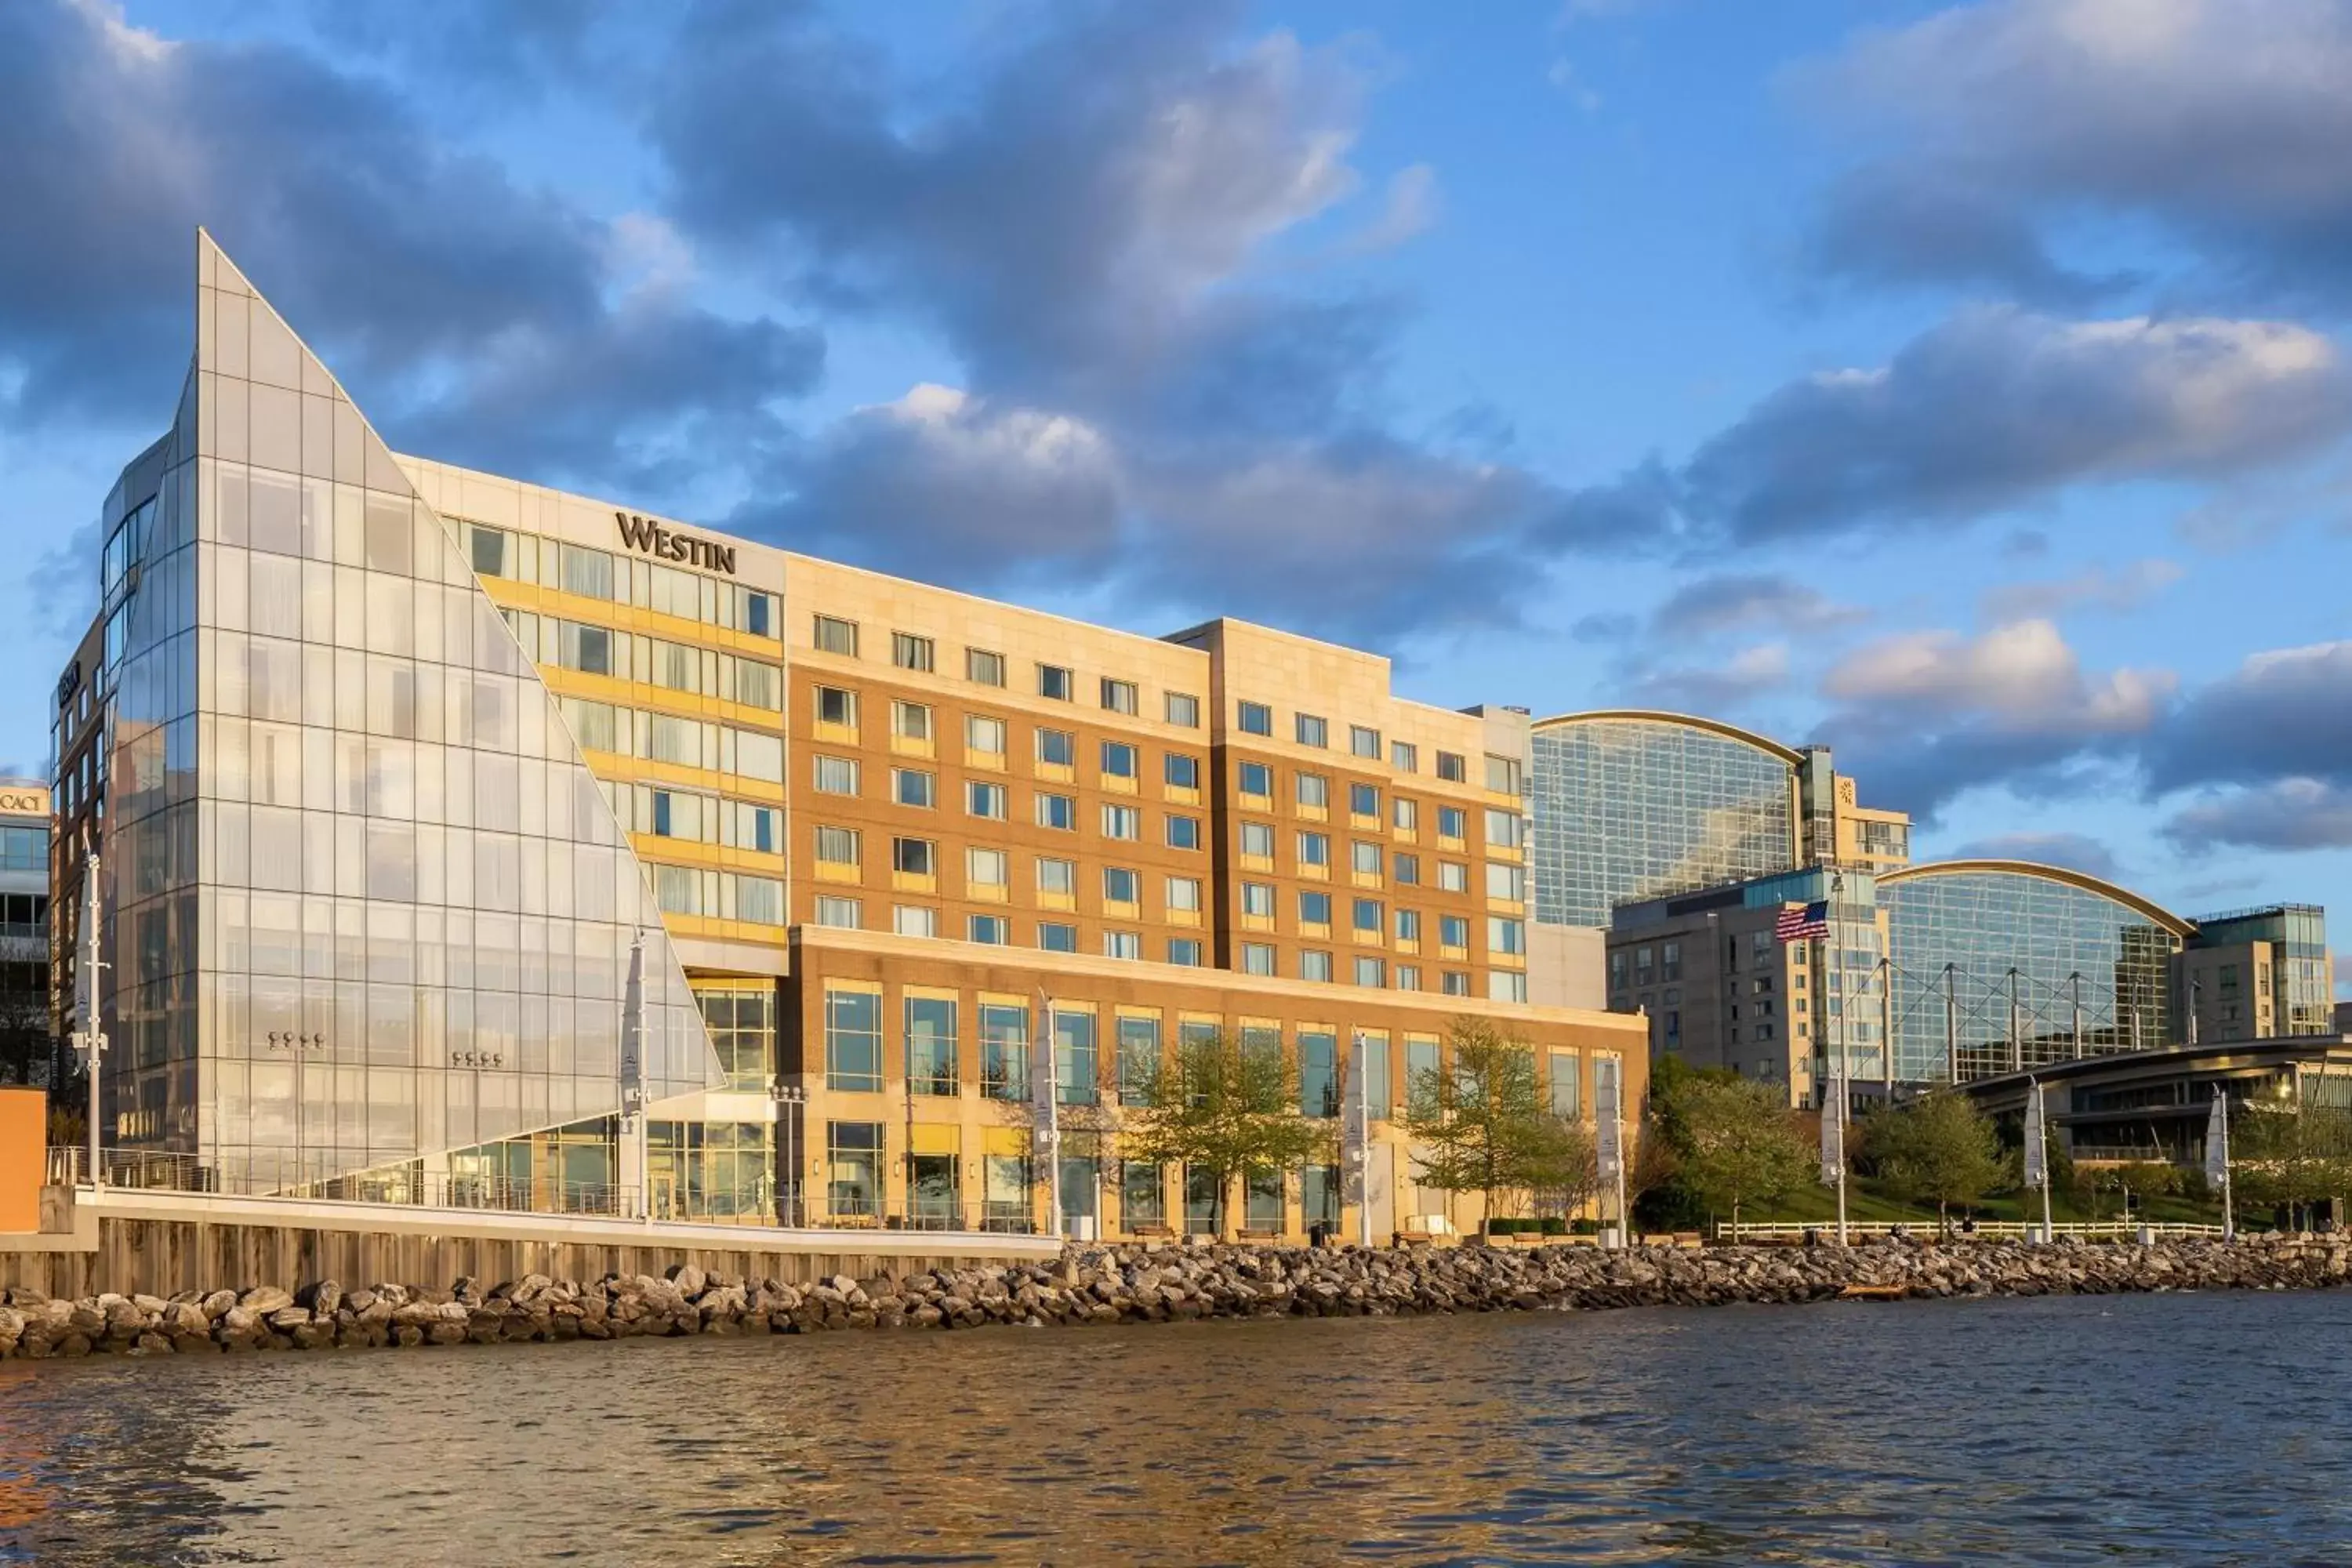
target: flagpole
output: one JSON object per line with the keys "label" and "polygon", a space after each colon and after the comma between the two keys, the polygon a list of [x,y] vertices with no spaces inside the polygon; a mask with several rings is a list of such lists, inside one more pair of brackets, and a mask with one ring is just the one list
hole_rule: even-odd
{"label": "flagpole", "polygon": [[2209,1118],[2205,1173],[2209,1183],[2218,1182],[2221,1194],[2224,1241],[2233,1241],[2235,1236],[2229,1142],[2228,1102],[2225,1084],[2216,1083]]}
{"label": "flagpole", "polygon": [[1037,1144],[1047,1192],[1048,1235],[1062,1240],[1066,1225],[1059,1185],[1058,1067],[1052,1000],[1041,987],[1038,991],[1039,1026],[1033,1050],[1033,1142]]}

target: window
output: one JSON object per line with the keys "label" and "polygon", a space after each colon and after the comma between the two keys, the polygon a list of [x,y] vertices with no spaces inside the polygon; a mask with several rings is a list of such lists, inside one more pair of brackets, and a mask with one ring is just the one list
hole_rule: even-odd
{"label": "window", "polygon": [[1380,815],[1380,794],[1377,786],[1361,783],[1351,783],[1349,787],[1350,814],[1354,816],[1377,818]]}
{"label": "window", "polygon": [[1240,825],[1240,845],[1242,855],[1271,858],[1274,854],[1274,829],[1270,824],[1245,821]]}
{"label": "window", "polygon": [[1507,954],[1524,954],[1526,949],[1525,922],[1517,919],[1490,916],[1487,921],[1487,942],[1491,952]]}
{"label": "window", "polygon": [[1241,969],[1243,973],[1256,975],[1270,976],[1275,973],[1275,949],[1271,944],[1250,942],[1241,943]]}
{"label": "window", "polygon": [[1039,826],[1075,832],[1076,799],[1073,796],[1041,791],[1035,795],[1035,815]]}
{"label": "window", "polygon": [[822,615],[814,616],[814,644],[818,650],[855,658],[858,652],[858,626],[853,622]]}
{"label": "window", "polygon": [[1465,893],[1469,891],[1469,869],[1466,864],[1448,861],[1439,861],[1439,885],[1442,890],[1448,892]]}
{"label": "window", "polygon": [[985,1098],[1017,1100],[1026,1100],[1028,1092],[1029,1009],[1024,1005],[982,1003],[979,1006],[981,1049],[982,1092]]}
{"label": "window", "polygon": [[819,826],[815,833],[815,858],[818,862],[855,868],[860,864],[860,836],[856,830],[834,826]]}
{"label": "window", "polygon": [[1201,826],[1199,818],[1175,814],[1168,814],[1164,820],[1166,843],[1168,847],[1185,850],[1198,850],[1201,846]]}
{"label": "window", "polygon": [[[475,572],[481,576],[508,576],[511,574],[509,564],[512,558],[509,538],[504,531],[477,524],[471,527],[469,538],[472,565]],[[110,571],[110,584],[116,574]]]}
{"label": "window", "polygon": [[1421,916],[1418,910],[1400,909],[1395,913],[1395,934],[1398,941],[1417,942],[1421,936]]}
{"label": "window", "polygon": [[1365,841],[1351,841],[1351,868],[1354,873],[1377,877],[1382,872],[1382,847],[1380,844]]}
{"label": "window", "polygon": [[1318,773],[1301,772],[1296,777],[1296,799],[1299,805],[1314,809],[1327,809],[1329,803],[1329,781],[1328,777]]}
{"label": "window", "polygon": [[1139,754],[1135,745],[1121,742],[1105,741],[1100,745],[1100,770],[1105,776],[1133,780],[1138,776]]}
{"label": "window", "polygon": [[1462,754],[1441,750],[1436,754],[1436,770],[1438,777],[1448,782],[1466,782],[1466,760]]}
{"label": "window", "polygon": [[1000,821],[1005,818],[1007,794],[1005,786],[1000,784],[978,781],[967,781],[967,811],[969,816]]}
{"label": "window", "polygon": [[1521,818],[1517,812],[1505,809],[1487,808],[1485,814],[1486,841],[1490,847],[1517,848],[1520,844]]}
{"label": "window", "polygon": [[1391,858],[1392,872],[1395,881],[1401,885],[1419,885],[1420,881],[1418,855],[1399,851]]}
{"label": "window", "polygon": [[1202,884],[1200,879],[1192,878],[1168,877],[1165,882],[1166,905],[1169,910],[1178,911],[1198,911],[1202,907]]}
{"label": "window", "polygon": [[1408,773],[1416,773],[1418,768],[1418,755],[1417,745],[1400,741],[1391,743],[1391,765],[1397,771]]}
{"label": "window", "polygon": [[914,671],[928,673],[934,671],[935,646],[932,638],[905,632],[893,632],[893,663],[898,668]]}
{"label": "window", "polygon": [[1163,782],[1170,787],[1184,789],[1197,789],[1199,785],[1200,768],[1198,759],[1186,754],[1171,752],[1165,755],[1163,761]]}
{"label": "window", "polygon": [[1329,862],[1329,840],[1328,835],[1318,832],[1302,831],[1297,834],[1297,860],[1303,866],[1328,867]]}
{"label": "window", "polygon": [[560,585],[566,592],[589,597],[610,600],[615,598],[613,556],[603,552],[583,549],[567,543],[560,546]]}
{"label": "window", "polygon": [[859,929],[862,924],[862,910],[860,900],[833,896],[819,896],[814,901],[814,923],[819,926],[841,929]]}
{"label": "window", "polygon": [[904,998],[907,1089],[912,1095],[951,1096],[957,1093],[957,1004],[953,999],[910,996]]}
{"label": "window", "polygon": [[1005,662],[1003,654],[968,647],[965,651],[966,678],[975,683],[1002,689],[1005,684]]}
{"label": "window", "polygon": [[1396,989],[1406,991],[1418,991],[1422,989],[1422,973],[1418,965],[1399,964],[1394,971],[1394,985]]}
{"label": "window", "polygon": [[1295,737],[1297,744],[1321,749],[1328,746],[1328,723],[1322,717],[1299,712],[1295,717]]}
{"label": "window", "polygon": [[1009,856],[1002,849],[981,847],[968,847],[966,851],[967,866],[966,869],[967,880],[971,886],[1002,889],[1009,884]]}
{"label": "window", "polygon": [[929,877],[936,873],[935,844],[931,840],[911,837],[893,837],[893,870],[902,874]]}
{"label": "window", "polygon": [[1130,905],[1139,902],[1139,879],[1136,871],[1129,868],[1108,867],[1103,869],[1103,896],[1107,901]]}
{"label": "window", "polygon": [[1519,760],[1489,753],[1484,757],[1486,789],[1490,792],[1517,795],[1522,793],[1522,771]]}
{"label": "window", "polygon": [[1438,833],[1441,837],[1458,840],[1464,838],[1466,833],[1466,815],[1462,808],[1441,805],[1437,810]]}
{"label": "window", "polygon": [[1075,861],[1052,858],[1039,858],[1036,862],[1037,886],[1041,893],[1067,897],[1075,895]]}
{"label": "window", "polygon": [[935,805],[935,775],[929,772],[907,769],[892,769],[893,799],[898,805],[929,809]]}
{"label": "window", "polygon": [[1386,984],[1385,962],[1377,956],[1360,955],[1353,960],[1354,976],[1353,983],[1360,987],[1381,988]]}
{"label": "window", "polygon": [[855,693],[845,689],[820,686],[815,691],[815,715],[819,723],[852,729],[857,726],[857,699]]}
{"label": "window", "polygon": [[1271,799],[1273,773],[1269,765],[1260,763],[1244,762],[1238,764],[1237,787],[1242,795]]}
{"label": "window", "polygon": [[1524,1003],[1528,1001],[1528,976],[1522,972],[1496,970],[1488,973],[1488,999],[1507,1002]]}
{"label": "window", "polygon": [[827,1089],[846,1091],[878,1091],[881,1087],[882,1038],[880,1023],[882,1000],[878,994],[827,986],[824,994]]}
{"label": "window", "polygon": [[1418,802],[1402,798],[1393,798],[1392,803],[1392,823],[1397,829],[1409,832],[1418,830]]}
{"label": "window", "polygon": [[1453,996],[1467,996],[1471,994],[1470,976],[1464,973],[1448,971],[1441,974],[1441,994]]}
{"label": "window", "polygon": [[1168,944],[1168,962],[1171,964],[1197,967],[1203,963],[1203,947],[1201,940],[1190,938],[1171,938]]}
{"label": "window", "polygon": [[1199,728],[1199,702],[1196,696],[1171,691],[1164,693],[1164,713],[1166,721],[1171,725],[1186,728]]}
{"label": "window", "polygon": [[1299,919],[1303,925],[1328,926],[1331,917],[1331,895],[1327,892],[1302,889],[1297,895]]}
{"label": "window", "polygon": [[1572,1051],[1553,1050],[1549,1053],[1549,1103],[1552,1115],[1572,1119],[1580,1115],[1580,1058]]}
{"label": "window", "polygon": [[1382,755],[1381,733],[1376,730],[1361,726],[1350,725],[1349,730],[1349,748],[1352,755],[1377,761]]}
{"label": "window", "polygon": [[856,796],[859,792],[859,763],[855,760],[819,755],[814,758],[814,788],[820,793]]}
{"label": "window", "polygon": [[1076,952],[1077,931],[1076,925],[1065,923],[1040,921],[1038,925],[1038,948],[1050,952]]}
{"label": "window", "polygon": [[1469,942],[1469,922],[1466,917],[1453,915],[1440,915],[1440,940],[1442,945],[1451,948],[1466,948]]}
{"label": "window", "polygon": [[1332,954],[1324,951],[1305,951],[1300,953],[1300,978],[1305,981],[1318,983],[1330,983],[1333,975]]}
{"label": "window", "polygon": [[742,629],[755,636],[774,638],[773,623],[774,596],[767,594],[745,591],[740,601],[741,609],[740,621]]}
{"label": "window", "polygon": [[1006,726],[1002,719],[970,714],[965,721],[965,738],[967,748],[971,752],[986,755],[1002,756],[1006,750]]}
{"label": "window", "polygon": [[1244,881],[1241,886],[1241,910],[1244,915],[1270,919],[1275,915],[1275,889],[1272,884]]}
{"label": "window", "polygon": [[1105,957],[1135,961],[1141,958],[1141,937],[1137,931],[1106,931],[1104,938]]}
{"label": "window", "polygon": [[1063,1105],[1092,1105],[1098,1101],[1096,1022],[1092,1013],[1055,1009],[1051,1016],[1055,1068],[1055,1100]]}
{"label": "window", "polygon": [[1120,1016],[1116,1023],[1118,1056],[1118,1091],[1123,1100],[1131,1104],[1140,1103],[1161,1065],[1161,1024],[1157,1016]]}
{"label": "window", "polygon": [[1336,1117],[1339,1110],[1339,1081],[1338,1039],[1334,1032],[1301,1029],[1297,1037],[1300,1114],[1318,1119]]}
{"label": "window", "polygon": [[925,907],[896,906],[893,912],[893,924],[896,933],[904,936],[922,938],[936,938],[938,931],[936,910]]}
{"label": "window", "polygon": [[1384,910],[1380,900],[1357,899],[1352,901],[1352,927],[1355,931],[1376,936],[1381,933],[1384,926]]}
{"label": "window", "polygon": [[[1486,895],[1488,899],[1509,901],[1523,901],[1525,893],[1525,868],[1499,862],[1488,862],[1485,867]],[[1677,945],[1669,943],[1670,951],[1678,951]]]}
{"label": "window", "polygon": [[1267,705],[1244,700],[1237,703],[1237,728],[1244,733],[1271,737],[1272,731],[1272,710]]}
{"label": "window", "polygon": [[1037,695],[1055,700],[1069,701],[1074,700],[1075,676],[1069,668],[1041,663],[1036,666]]}
{"label": "window", "polygon": [[826,1122],[827,1208],[836,1217],[877,1217],[880,1212],[884,1130],[882,1122]]}
{"label": "window", "polygon": [[1135,715],[1139,710],[1139,690],[1135,682],[1105,677],[1100,679],[1101,706],[1104,710],[1126,715]]}
{"label": "window", "polygon": [[1106,804],[1102,808],[1102,830],[1104,837],[1114,839],[1132,841],[1139,838],[1140,812],[1133,807]]}
{"label": "window", "polygon": [[892,733],[906,740],[928,742],[932,738],[932,710],[927,705],[894,700],[892,706]]}
{"label": "window", "polygon": [[1072,733],[1052,729],[1041,728],[1036,731],[1036,757],[1041,763],[1067,767],[1075,765],[1075,737]]}

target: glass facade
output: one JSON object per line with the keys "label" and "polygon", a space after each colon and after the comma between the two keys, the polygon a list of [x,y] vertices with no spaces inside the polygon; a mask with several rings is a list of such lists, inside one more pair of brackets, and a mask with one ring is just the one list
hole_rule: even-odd
{"label": "glass facade", "polygon": [[289,1191],[362,1179],[372,1188],[456,1179],[446,1154],[618,1111],[621,995],[634,931],[645,936],[645,1089],[654,1101],[727,1083],[640,867],[535,669],[478,583],[466,553],[331,377],[208,239],[200,237],[197,353],[171,434],[125,474],[142,480],[110,500],[107,605],[114,784],[104,855],[110,1054],[103,1088],[111,1142],[194,1155],[226,1190]]}
{"label": "glass facade", "polygon": [[2182,941],[2173,929],[2124,900],[2049,874],[1989,869],[1881,876],[1876,889],[1895,963],[1896,1076],[1916,1081],[1947,1079],[1948,970],[1960,1077],[1974,1078],[2067,1059],[2075,1053],[2075,1009],[2079,996],[2083,1055],[2156,1047],[2174,1041],[2169,969]]}
{"label": "glass facade", "polygon": [[1537,726],[1532,733],[1533,875],[1537,919],[1549,924],[1605,928],[1613,904],[1769,875],[1798,865],[1792,763],[1770,749],[1691,723],[1663,718],[1569,718]]}
{"label": "glass facade", "polygon": [[2192,946],[2221,946],[2259,941],[2277,944],[2280,994],[2276,1016],[2277,1032],[2287,1036],[2336,1033],[2324,908],[2307,905],[2282,905],[2200,917]]}

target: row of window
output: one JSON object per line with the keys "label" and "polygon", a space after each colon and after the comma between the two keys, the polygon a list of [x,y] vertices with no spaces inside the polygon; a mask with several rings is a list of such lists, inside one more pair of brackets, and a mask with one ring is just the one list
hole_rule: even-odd
{"label": "row of window", "polygon": [[726,797],[655,785],[619,784],[601,779],[597,780],[623,831],[708,843],[772,854],[782,854],[782,814],[779,808]]}
{"label": "row of window", "polygon": [[586,597],[619,603],[774,639],[780,637],[777,596],[698,574],[668,567],[644,558],[622,556],[529,534],[451,520],[451,527],[463,529],[472,567],[478,575],[546,586]]}
{"label": "row of window", "polygon": [[773,926],[785,924],[783,884],[781,879],[653,862],[648,865],[657,905],[665,913],[735,920]]}
{"label": "row of window", "polygon": [[[814,713],[817,723],[839,730],[856,731],[860,725],[861,694],[845,689],[820,686],[814,692]],[[928,744],[936,739],[935,713],[931,705],[901,699],[891,700],[890,732],[897,739]],[[964,721],[964,744],[969,752],[1000,758],[1008,752],[1009,728],[1005,720],[992,715],[967,714]],[[1040,726],[1033,731],[1035,762],[1048,766],[1076,768],[1079,743],[1075,732]],[[1097,764],[1102,777],[1137,781],[1141,776],[1142,749],[1130,742],[1106,739],[1098,743]],[[1200,784],[1200,762],[1196,756],[1174,752],[1163,753],[1162,781],[1171,787],[1196,790]]]}
{"label": "row of window", "polygon": [[[889,770],[889,803],[916,809],[934,809],[938,804],[938,776],[929,770],[898,767]],[[817,793],[848,796],[861,796],[863,770],[859,760],[819,755],[814,759],[814,785]],[[1011,792],[1006,784],[988,780],[966,780],[963,794],[966,816],[996,822],[1008,820]],[[1033,811],[1036,826],[1075,833],[1078,826],[1079,800],[1075,796],[1039,789],[1034,792]],[[1202,819],[1186,813],[1162,813],[1162,842],[1172,849],[1199,850],[1202,846]],[[1100,808],[1103,833],[1109,838],[1139,841],[1143,817],[1139,808],[1108,803]]]}
{"label": "row of window", "polygon": [[[815,834],[815,858],[819,863],[851,869],[862,868],[863,836],[858,830],[820,826]],[[938,843],[926,837],[893,837],[890,865],[894,872],[928,877],[939,875],[940,858]],[[964,851],[966,882],[977,887],[1005,888],[1010,884],[1011,852],[994,847],[971,847]],[[1078,862],[1068,858],[1035,857],[1035,885],[1040,895],[1057,898],[1076,897]],[[1131,868],[1102,867],[1103,898],[1116,904],[1139,904],[1141,874]],[[1198,878],[1171,876],[1163,879],[1167,909],[1195,913],[1201,910],[1203,882]]]}
{"label": "row of window", "polygon": [[[813,645],[821,651],[851,658],[860,658],[861,628],[857,622],[818,613],[814,618]],[[894,630],[890,641],[893,666],[924,675],[937,672],[937,646],[931,636]],[[1074,668],[1040,661],[1034,664],[1035,695],[1052,700],[1076,702],[1079,687]],[[965,678],[973,683],[1001,689],[1007,687],[1007,662],[1003,653],[969,646],[964,649]],[[1102,710],[1131,717],[1140,713],[1140,689],[1136,681],[1103,676],[1097,689]],[[1192,693],[1163,692],[1163,719],[1170,724],[1186,728],[1200,727],[1199,698]]]}
{"label": "row of window", "polygon": [[[1519,759],[1487,752],[1484,758],[1484,784],[1489,791],[1517,795],[1524,793],[1524,768]],[[1300,711],[1293,713],[1292,739],[1297,745],[1328,750],[1330,727],[1325,717]],[[1243,700],[1236,704],[1236,726],[1240,732],[1270,738],[1274,735],[1274,714],[1269,705]],[[1376,763],[1383,757],[1383,737],[1378,729],[1352,724],[1348,727],[1349,753]],[[1436,776],[1444,782],[1467,783],[1468,763],[1465,754],[1439,749],[1434,754]],[[1392,770],[1412,774],[1419,772],[1418,747],[1409,742],[1389,742],[1386,755]]]}
{"label": "row of window", "polygon": [[[1273,798],[1275,770],[1264,763],[1243,761],[1237,764],[1236,785],[1244,804],[1270,807]],[[1515,811],[1489,807],[1485,814],[1486,842],[1493,847],[1517,848],[1524,845],[1524,819]],[[1294,803],[1307,812],[1328,812],[1333,800],[1328,776],[1303,770],[1294,774]],[[1350,781],[1346,790],[1350,817],[1377,820],[1381,817],[1381,791],[1376,784]],[[1436,806],[1437,832],[1442,838],[1461,839],[1466,837],[1467,812],[1462,807],[1442,804]],[[1420,824],[1420,801],[1398,795],[1390,801],[1392,824],[1400,831],[1417,831]]]}
{"label": "row of window", "polygon": [[783,738],[681,716],[635,710],[585,699],[565,697],[559,700],[562,714],[582,749],[706,769],[780,784],[783,779]]}
{"label": "row of window", "polygon": [[707,648],[512,609],[499,611],[526,653],[540,664],[622,679],[641,681],[671,690],[716,697],[771,711],[782,711],[782,684],[781,667]]}

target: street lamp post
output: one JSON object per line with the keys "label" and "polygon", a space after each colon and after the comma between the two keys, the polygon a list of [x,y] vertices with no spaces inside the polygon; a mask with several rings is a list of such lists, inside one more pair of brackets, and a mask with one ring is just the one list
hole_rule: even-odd
{"label": "street lamp post", "polygon": [[780,1194],[780,1222],[788,1228],[801,1225],[803,1177],[799,1163],[797,1126],[807,1100],[807,1089],[797,1086],[777,1083],[771,1086],[771,1100],[775,1106],[783,1144],[784,1187]]}

